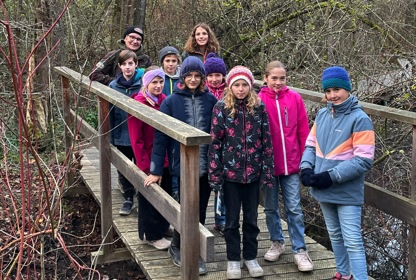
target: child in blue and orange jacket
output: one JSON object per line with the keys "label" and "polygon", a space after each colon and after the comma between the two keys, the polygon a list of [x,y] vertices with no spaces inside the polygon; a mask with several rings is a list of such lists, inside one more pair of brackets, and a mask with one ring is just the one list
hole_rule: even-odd
{"label": "child in blue and orange jacket", "polygon": [[319,111],[306,142],[306,147],[301,162],[301,178],[303,185],[311,187],[310,193],[320,204],[324,217],[335,257],[337,273],[332,279],[337,280],[364,280],[368,279],[366,259],[361,230],[362,207],[364,202],[364,175],[372,167],[375,147],[375,138],[373,126],[371,120],[358,103],[357,97],[351,94],[351,83],[348,73],[344,68],[336,66],[324,69],[322,76],[322,85],[328,105]]}

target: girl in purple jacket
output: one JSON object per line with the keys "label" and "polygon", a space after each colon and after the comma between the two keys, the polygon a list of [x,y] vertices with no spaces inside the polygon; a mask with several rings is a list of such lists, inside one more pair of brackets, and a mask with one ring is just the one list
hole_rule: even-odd
{"label": "girl in purple jacket", "polygon": [[266,215],[266,221],[272,243],[270,248],[263,257],[267,261],[276,261],[285,250],[285,240],[279,212],[279,189],[281,188],[291,244],[295,262],[299,271],[313,271],[313,264],[307,252],[304,237],[304,223],[302,210],[300,204],[299,181],[299,167],[307,136],[309,132],[308,119],[304,103],[300,95],[286,86],[286,71],[282,63],[278,61],[272,61],[266,66],[264,77],[265,86],[261,89],[259,96],[266,106],[269,119],[274,155],[274,172],[275,180],[273,188],[264,188],[264,211]]}
{"label": "girl in purple jacket", "polygon": [[263,277],[263,270],[256,261],[258,246],[257,238],[259,231],[257,224],[260,186],[264,188],[270,188],[273,184],[272,172],[273,166],[273,152],[266,109],[252,89],[254,79],[250,70],[242,66],[235,66],[228,74],[226,80],[228,87],[227,95],[214,106],[211,121],[211,128],[212,144],[209,151],[209,182],[214,191],[224,191],[224,199],[226,210],[226,221],[224,234],[226,243],[227,259],[227,279],[241,279],[240,263],[241,253],[240,245],[241,241],[239,229],[240,225],[240,212],[241,206],[243,211],[243,222],[242,229],[243,233],[242,250],[243,263],[248,269],[251,277]]}
{"label": "girl in purple jacket", "polygon": [[[166,233],[169,227],[169,223],[166,220],[139,191],[138,194],[138,205],[139,209],[138,222],[139,238],[142,240],[146,239],[147,243],[159,250],[166,250],[170,247],[171,242],[164,238],[164,233]],[[130,116],[128,119],[128,129],[131,143],[135,158],[136,165],[145,173],[149,175],[154,136],[154,128],[142,121],[134,117]],[[154,70],[147,69],[142,79],[143,85],[139,93],[132,96],[135,100],[156,110],[159,110],[161,103],[166,97],[162,92],[164,84],[165,73],[162,69],[157,68]],[[171,182],[168,168],[168,162],[166,157],[165,164],[165,168],[162,181],[161,186],[166,192],[171,193]]]}

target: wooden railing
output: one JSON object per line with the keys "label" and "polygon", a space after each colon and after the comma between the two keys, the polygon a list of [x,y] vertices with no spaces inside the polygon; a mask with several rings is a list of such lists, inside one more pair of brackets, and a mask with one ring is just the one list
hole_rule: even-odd
{"label": "wooden railing", "polygon": [[[100,157],[101,216],[102,249],[100,254],[103,259],[110,260],[115,252],[111,244],[113,244],[112,220],[111,175],[110,169],[112,164],[135,186],[136,190],[143,194],[166,219],[172,225],[181,233],[181,279],[198,279],[198,256],[202,256],[206,261],[212,261],[214,257],[214,235],[199,223],[199,145],[211,143],[210,135],[138,102],[108,87],[97,82],[91,82],[88,77],[82,75],[66,67],[55,67],[55,71],[61,75],[63,96],[64,120],[66,124],[65,135],[66,147],[68,154],[73,149],[74,143],[73,134],[78,130],[86,137],[91,139],[91,143],[98,148]],[[144,181],[147,176],[134,164],[109,143],[109,103],[113,104],[150,125],[174,139],[180,142],[181,148],[181,185],[180,190],[181,204],[179,204],[162,189],[155,186],[144,188]],[[73,86],[77,85],[98,96],[99,106],[99,133],[95,131],[71,110],[71,100],[70,81]],[[68,180],[72,179],[73,175],[69,173]],[[119,259],[119,256],[114,256],[114,259]]]}
{"label": "wooden railing", "polygon": [[[410,191],[410,198],[405,197],[365,181],[365,203],[374,207],[388,214],[409,224],[410,228],[408,239],[409,251],[408,262],[409,266],[408,271],[408,280],[416,280],[416,113],[387,107],[364,102],[360,102],[363,107],[365,112],[370,115],[405,123],[412,125],[413,130],[412,153],[412,165]],[[324,95],[320,93],[303,89],[290,87],[294,90],[301,94],[304,100],[316,102],[321,102]]]}

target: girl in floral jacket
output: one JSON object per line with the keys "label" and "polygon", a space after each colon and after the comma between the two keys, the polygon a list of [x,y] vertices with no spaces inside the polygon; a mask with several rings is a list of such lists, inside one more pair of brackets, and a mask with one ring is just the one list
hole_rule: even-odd
{"label": "girl in floral jacket", "polygon": [[263,277],[263,270],[256,261],[258,245],[257,238],[259,231],[257,224],[260,186],[265,187],[273,187],[273,152],[266,109],[252,89],[254,78],[250,70],[242,66],[235,66],[227,76],[228,94],[214,106],[211,125],[212,144],[209,151],[209,183],[215,192],[223,189],[226,212],[225,238],[227,249],[227,257],[228,261],[227,274],[228,279],[241,279],[240,260],[240,209],[243,208],[243,254],[244,264],[248,269],[251,277]]}

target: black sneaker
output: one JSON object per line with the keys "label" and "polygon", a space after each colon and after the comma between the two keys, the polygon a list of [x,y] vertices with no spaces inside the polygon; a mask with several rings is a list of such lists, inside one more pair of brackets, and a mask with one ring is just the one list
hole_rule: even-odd
{"label": "black sneaker", "polygon": [[201,257],[199,257],[198,264],[199,271],[199,275],[202,275],[207,273],[207,269],[204,261]]}
{"label": "black sneaker", "polygon": [[132,199],[128,199],[124,201],[123,205],[119,211],[119,214],[123,216],[125,216],[131,214],[132,209],[133,205],[133,201]]}
{"label": "black sneaker", "polygon": [[182,266],[181,265],[180,249],[178,247],[174,246],[171,245],[168,250],[168,252],[172,260],[174,265],[178,267]]}
{"label": "black sneaker", "polygon": [[219,225],[214,225],[214,229],[218,231],[222,237],[223,236],[224,236],[225,225],[223,224]]}

